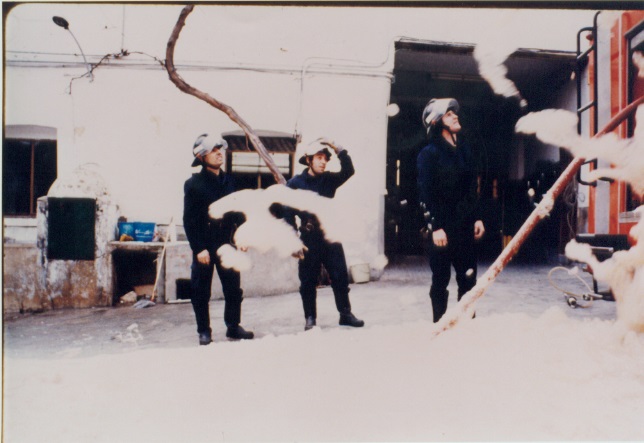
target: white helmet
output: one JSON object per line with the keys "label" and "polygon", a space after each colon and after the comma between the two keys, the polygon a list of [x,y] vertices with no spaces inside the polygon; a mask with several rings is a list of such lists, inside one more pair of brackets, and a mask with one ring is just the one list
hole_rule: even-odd
{"label": "white helmet", "polygon": [[223,150],[228,148],[228,144],[224,139],[213,136],[206,134],[201,134],[196,140],[193,146],[193,154],[195,158],[191,166],[199,166],[202,162],[202,158],[211,152],[215,149],[221,149]]}
{"label": "white helmet", "polygon": [[446,113],[450,110],[457,114],[458,114],[460,107],[458,101],[452,98],[445,98],[437,99],[433,98],[428,102],[423,112],[422,117],[423,122],[428,134],[432,128],[436,127]]}
{"label": "white helmet", "polygon": [[302,155],[299,160],[300,164],[307,166],[308,164],[306,160],[308,156],[309,157],[313,156],[318,153],[324,153],[329,161],[332,155],[326,143],[322,143],[326,140],[324,138],[319,138],[305,146],[302,151]]}

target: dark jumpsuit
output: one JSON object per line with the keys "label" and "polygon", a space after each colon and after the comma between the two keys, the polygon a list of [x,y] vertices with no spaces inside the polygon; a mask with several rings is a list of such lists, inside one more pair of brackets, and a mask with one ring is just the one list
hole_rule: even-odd
{"label": "dark jumpsuit", "polygon": [[[243,292],[240,286],[240,274],[236,270],[224,268],[216,251],[222,245],[231,242],[236,226],[242,222],[236,214],[229,214],[221,220],[212,220],[208,215],[208,208],[214,202],[236,190],[232,178],[221,171],[218,176],[204,168],[186,181],[184,187],[184,206],[183,221],[186,235],[193,253],[193,260],[191,270],[191,300],[195,314],[198,333],[210,332],[209,301],[211,297],[212,279],[215,265],[221,282],[225,301],[224,318],[227,327],[236,326],[240,324],[242,298]],[[208,249],[210,256],[210,265],[205,265],[198,262],[197,253]]]}
{"label": "dark jumpsuit", "polygon": [[[305,318],[317,318],[316,301],[316,289],[322,263],[328,272],[335,299],[336,307],[340,313],[349,313],[351,309],[349,298],[349,281],[344,251],[341,243],[331,243],[326,241],[315,216],[302,212],[298,212],[301,222],[300,230],[301,234],[300,238],[308,250],[299,264],[300,294],[302,299]],[[355,172],[351,158],[346,151],[341,151],[338,155],[341,166],[340,172],[325,172],[317,176],[310,175],[308,168],[288,181],[287,186],[293,189],[300,189],[312,191],[324,197],[333,198],[337,189],[349,179]]]}
{"label": "dark jumpsuit", "polygon": [[474,222],[480,219],[477,189],[477,177],[471,151],[468,146],[460,141],[455,149],[441,137],[435,137],[420,152],[417,159],[419,200],[429,213],[429,223],[433,231],[444,229],[448,242],[446,247],[438,247],[434,245],[430,234],[429,262],[432,273],[432,284],[430,290],[434,322],[438,321],[447,310],[448,294],[447,287],[450,281],[451,265],[455,269],[458,288],[458,300],[476,284],[477,262],[474,245]]}

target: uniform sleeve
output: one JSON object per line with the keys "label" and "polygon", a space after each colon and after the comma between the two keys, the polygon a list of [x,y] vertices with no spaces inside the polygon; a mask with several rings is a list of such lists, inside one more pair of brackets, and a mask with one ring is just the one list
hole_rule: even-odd
{"label": "uniform sleeve", "polygon": [[225,177],[225,181],[223,197],[231,194],[237,191],[237,189],[235,181],[232,175],[226,173]]}
{"label": "uniform sleeve", "polygon": [[191,248],[194,253],[198,253],[207,248],[207,241],[206,237],[207,227],[207,219],[204,220],[204,215],[201,210],[202,206],[197,192],[188,180],[184,186],[184,204],[183,221],[185,232]]}
{"label": "uniform sleeve", "polygon": [[424,213],[429,212],[428,218],[426,217],[427,222],[430,223],[433,230],[443,229],[445,225],[441,207],[435,196],[436,165],[435,156],[431,155],[430,149],[423,149],[419,154],[417,160],[417,182],[419,194],[419,202]]}
{"label": "uniform sleeve", "polygon": [[481,210],[480,197],[478,193],[478,179],[477,170],[473,155],[471,149],[468,148],[468,162],[471,173],[469,186],[468,193],[468,198],[471,203],[472,207],[472,215],[475,220],[481,220],[482,215]]}
{"label": "uniform sleeve", "polygon": [[339,172],[329,173],[329,179],[334,185],[336,189],[346,182],[349,178],[355,174],[354,166],[351,158],[348,154],[346,150],[342,150],[338,155],[341,167]]}

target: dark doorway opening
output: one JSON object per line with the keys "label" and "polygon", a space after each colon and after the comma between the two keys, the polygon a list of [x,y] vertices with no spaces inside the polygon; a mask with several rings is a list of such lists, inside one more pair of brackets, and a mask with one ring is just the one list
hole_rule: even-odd
{"label": "dark doorway opening", "polygon": [[151,288],[155,283],[157,272],[157,265],[158,253],[149,251],[138,251],[120,250],[116,249],[112,254],[114,268],[114,292],[112,303],[114,306],[118,304],[121,297],[131,291],[137,292],[138,288],[147,287],[143,291],[148,295],[152,295]]}

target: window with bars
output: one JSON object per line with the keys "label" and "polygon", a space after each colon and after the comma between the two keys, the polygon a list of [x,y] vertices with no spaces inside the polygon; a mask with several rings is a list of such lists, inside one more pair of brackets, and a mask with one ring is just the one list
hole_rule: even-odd
{"label": "window with bars", "polygon": [[[264,189],[276,183],[270,170],[262,158],[255,152],[236,152],[232,151],[229,156],[229,170],[234,176],[238,188]],[[292,155],[284,153],[270,153],[271,156],[278,169],[287,180],[292,176],[291,170],[292,166]]]}
{"label": "window with bars", "polygon": [[[234,131],[221,134],[230,147],[227,151],[226,166],[227,172],[233,175],[237,189],[264,189],[276,183],[275,179],[265,163],[242,131]],[[297,138],[290,134],[273,131],[259,130],[257,134],[272,158],[279,171],[287,180],[292,177],[294,165],[294,154],[297,142]]]}

